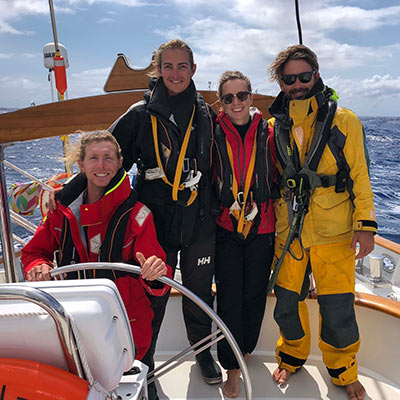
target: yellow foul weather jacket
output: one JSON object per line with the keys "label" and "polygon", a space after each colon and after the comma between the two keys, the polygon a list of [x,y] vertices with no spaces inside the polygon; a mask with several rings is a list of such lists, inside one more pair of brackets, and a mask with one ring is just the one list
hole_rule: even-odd
{"label": "yellow foul weather jacket", "polygon": [[[317,187],[312,191],[309,203],[309,210],[305,217],[301,237],[304,248],[317,245],[334,243],[351,240],[355,231],[369,231],[376,232],[377,228],[373,200],[373,195],[369,179],[365,150],[363,129],[360,121],[352,111],[342,108],[338,108],[334,117],[329,140],[324,149],[316,173],[320,175],[336,175],[338,171],[338,159],[337,154],[342,153],[349,175],[345,190],[340,193],[335,192],[335,186],[323,187]],[[319,103],[318,94],[303,100],[292,100],[283,107],[292,121],[289,137],[292,151],[296,145],[300,165],[303,166],[308,151],[312,142]],[[289,230],[288,205],[283,196],[284,189],[280,189],[282,197],[275,202],[276,224],[277,238],[285,241]],[[275,118],[270,118],[269,123],[272,130],[275,123]],[[282,165],[278,162],[278,169],[282,174]]]}

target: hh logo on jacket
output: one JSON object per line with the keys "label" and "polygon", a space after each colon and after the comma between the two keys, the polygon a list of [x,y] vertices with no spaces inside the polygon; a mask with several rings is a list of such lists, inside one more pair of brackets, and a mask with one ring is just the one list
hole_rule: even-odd
{"label": "hh logo on jacket", "polygon": [[211,262],[211,256],[206,257],[198,258],[197,263],[198,261],[198,266],[203,265],[210,264]]}

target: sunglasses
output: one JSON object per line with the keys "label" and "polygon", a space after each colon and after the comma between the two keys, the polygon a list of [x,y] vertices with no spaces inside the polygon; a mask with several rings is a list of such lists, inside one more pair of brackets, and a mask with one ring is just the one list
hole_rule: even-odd
{"label": "sunglasses", "polygon": [[238,101],[242,102],[246,101],[249,97],[251,93],[252,92],[246,91],[242,91],[235,94],[230,93],[222,96],[221,99],[222,102],[227,105],[232,103],[235,96],[238,100]]}
{"label": "sunglasses", "polygon": [[309,83],[316,72],[316,70],[315,70],[307,72],[303,72],[299,74],[291,74],[283,75],[282,74],[281,79],[285,84],[289,86],[294,84],[295,83],[297,78],[299,79],[301,83]]}

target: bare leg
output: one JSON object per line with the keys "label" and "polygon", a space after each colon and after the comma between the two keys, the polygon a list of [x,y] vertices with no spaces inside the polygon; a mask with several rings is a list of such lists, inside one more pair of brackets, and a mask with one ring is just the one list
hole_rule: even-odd
{"label": "bare leg", "polygon": [[349,400],[363,400],[366,394],[366,391],[362,384],[358,381],[355,382],[346,386],[345,387],[348,397]]}
{"label": "bare leg", "polygon": [[281,385],[285,385],[288,381],[291,375],[291,373],[289,370],[282,368],[278,367],[273,373],[272,377],[274,381],[280,384]]}
{"label": "bare leg", "polygon": [[[241,370],[239,369],[230,369],[232,370],[227,370],[227,375],[228,377],[222,389],[223,395],[230,398],[234,398],[238,396],[239,392],[239,381],[241,374]],[[245,361],[247,361],[250,355],[246,353],[243,357]]]}

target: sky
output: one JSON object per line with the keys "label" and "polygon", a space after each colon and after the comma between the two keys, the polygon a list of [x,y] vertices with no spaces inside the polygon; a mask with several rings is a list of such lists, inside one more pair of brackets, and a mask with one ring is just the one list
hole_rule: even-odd
{"label": "sky", "polygon": [[[294,0],[60,0],[54,0],[58,39],[67,49],[69,64],[67,71],[68,98],[73,98],[101,94],[108,75],[118,53],[124,53],[135,67],[148,67],[152,54],[163,42],[176,38],[184,39],[193,49],[197,68],[194,80],[198,89],[216,89],[220,75],[226,70],[240,70],[250,78],[255,92],[277,96],[279,89],[278,84],[269,80],[268,67],[281,50],[299,42],[295,14]],[[318,54],[321,75],[325,83],[338,91],[340,105],[351,109],[360,116],[400,116],[400,0],[299,0],[303,38],[303,42]],[[43,46],[53,40],[48,0],[0,0],[0,107],[13,108],[29,107],[32,101],[37,105],[51,102],[51,89],[43,59]]]}

